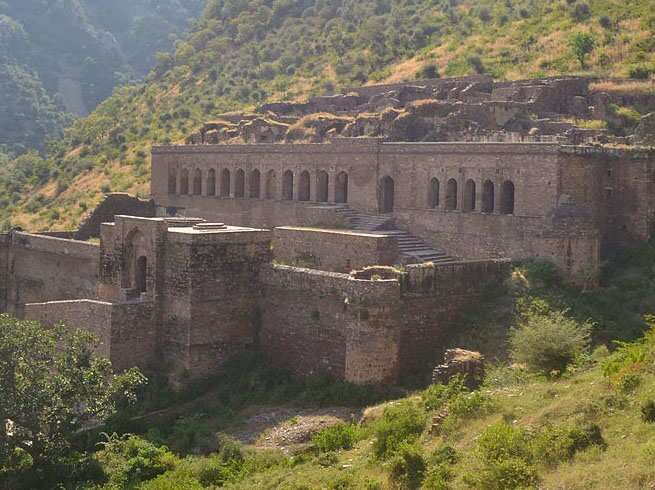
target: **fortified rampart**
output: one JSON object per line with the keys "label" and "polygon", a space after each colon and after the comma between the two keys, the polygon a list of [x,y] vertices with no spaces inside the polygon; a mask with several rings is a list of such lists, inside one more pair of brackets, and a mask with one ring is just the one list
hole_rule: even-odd
{"label": "fortified rampart", "polygon": [[98,246],[91,243],[14,231],[0,236],[0,279],[4,278],[0,285],[0,292],[2,298],[3,310],[19,316],[23,315],[23,307],[26,303],[83,298],[94,298],[98,277]]}

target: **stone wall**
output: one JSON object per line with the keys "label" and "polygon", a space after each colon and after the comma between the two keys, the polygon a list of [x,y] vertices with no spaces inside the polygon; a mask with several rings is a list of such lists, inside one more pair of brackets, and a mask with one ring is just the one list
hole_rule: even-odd
{"label": "stone wall", "polygon": [[402,377],[417,377],[427,379],[431,368],[442,359],[444,350],[455,346],[447,345],[446,341],[456,328],[462,327],[462,315],[468,307],[473,305],[491,288],[499,288],[509,277],[511,272],[510,261],[504,260],[460,262],[435,266],[427,265],[409,265],[403,286],[400,317],[402,333],[401,332],[399,354]]}
{"label": "stone wall", "polygon": [[[518,259],[533,257],[551,258],[563,271],[574,275],[583,270],[597,268],[602,253],[648,238],[651,234],[655,212],[655,152],[644,150],[609,150],[604,148],[537,143],[388,143],[365,139],[336,139],[331,144],[259,145],[211,145],[156,147],[153,151],[153,195],[161,209],[178,208],[188,215],[196,213],[210,220],[231,221],[246,226],[307,226],[312,219],[325,226],[340,216],[336,208],[345,204],[358,211],[376,214],[388,212],[388,182],[393,188],[392,214],[398,227],[426,240],[449,255],[467,259],[503,257]],[[208,192],[207,176],[213,171],[217,180],[224,170],[231,175],[243,171],[238,193],[233,178],[226,194],[220,194],[218,179],[212,193]],[[338,202],[338,175],[347,175],[347,203]],[[505,185],[513,186],[513,206],[508,210],[503,207]],[[292,190],[286,193],[280,178],[287,171],[293,175]],[[307,219],[306,209],[322,209],[324,216]],[[182,193],[181,174],[188,172],[187,193]],[[260,185],[255,197],[249,194],[253,182]],[[198,194],[194,194],[193,174],[199,178]],[[489,206],[489,189],[493,190],[493,206]],[[270,186],[265,175],[276,175]],[[456,187],[456,196],[449,191],[451,184]]]}
{"label": "stone wall", "polygon": [[275,365],[288,368],[300,375],[324,375],[359,383],[378,383],[397,380],[399,331],[398,324],[400,285],[398,281],[366,281],[353,279],[349,275],[283,266],[276,266],[264,271],[262,275],[264,286],[259,344]]}
{"label": "stone wall", "polygon": [[162,294],[165,299],[161,304],[163,325],[162,338],[164,355],[175,374],[180,375],[186,373],[193,377],[201,377],[215,372],[230,355],[248,348],[254,344],[257,306],[261,293],[261,287],[258,281],[260,267],[271,260],[271,231],[245,229],[205,234],[186,229],[169,229],[163,266],[164,284]]}
{"label": "stone wall", "polygon": [[273,254],[276,261],[292,265],[296,265],[334,272],[346,272],[372,265],[392,265],[398,261],[398,251],[396,241],[390,236],[371,233],[359,233],[348,230],[337,230],[291,227],[279,227],[274,230]]}
{"label": "stone wall", "polygon": [[106,195],[104,199],[96,207],[83,221],[74,237],[79,240],[87,240],[92,237],[100,237],[100,224],[107,222],[113,222],[116,215],[126,215],[147,217],[151,217],[155,215],[155,208],[153,200],[143,200],[125,193],[111,193]]}
{"label": "stone wall", "polygon": [[152,322],[152,302],[120,304],[89,300],[64,301],[28,304],[25,307],[25,318],[42,322],[45,326],[63,323],[73,329],[84,329],[93,333],[99,342],[96,353],[111,360],[114,369],[119,372],[136,366],[147,371],[153,370],[156,357],[157,340],[156,329]]}
{"label": "stone wall", "polygon": [[[24,304],[38,302],[87,298],[92,299],[96,297],[96,288],[98,273],[98,246],[90,243],[18,232],[12,232],[4,237],[5,246],[0,245],[0,253],[5,250],[5,279],[3,283],[6,290],[6,303],[4,309],[17,316],[22,316]],[[0,267],[4,260],[0,259]]]}

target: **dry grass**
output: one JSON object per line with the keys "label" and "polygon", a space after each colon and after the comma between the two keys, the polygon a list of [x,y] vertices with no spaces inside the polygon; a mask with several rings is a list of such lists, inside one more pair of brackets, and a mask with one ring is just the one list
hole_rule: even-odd
{"label": "dry grass", "polygon": [[606,80],[590,84],[590,90],[596,93],[601,92],[605,92],[616,95],[655,95],[655,80],[635,81]]}

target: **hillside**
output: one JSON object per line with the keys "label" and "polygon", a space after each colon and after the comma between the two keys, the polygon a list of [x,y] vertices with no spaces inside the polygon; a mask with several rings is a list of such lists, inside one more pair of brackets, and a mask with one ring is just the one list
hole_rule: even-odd
{"label": "hillside", "polygon": [[[655,18],[650,0],[612,0],[537,2],[530,0],[468,2],[436,0],[374,1],[275,0],[231,1],[210,0],[189,39],[177,45],[175,53],[162,56],[145,83],[120,89],[89,116],[76,122],[61,140],[52,146],[45,161],[33,154],[7,165],[0,176],[0,223],[5,227],[17,225],[32,229],[62,229],[74,227],[87,210],[108,190],[148,194],[149,148],[153,143],[180,142],[203,122],[225,111],[252,107],[264,101],[300,100],[310,95],[338,91],[355,85],[487,72],[499,79],[514,79],[582,72],[595,76],[646,79],[655,71]],[[579,60],[569,44],[573,34],[591,33],[593,49]],[[631,90],[653,92],[652,82],[636,82]],[[612,83],[603,85],[603,90],[613,90]]]}
{"label": "hillside", "polygon": [[71,119],[64,114],[86,115],[111,94],[116,85],[142,78],[155,63],[155,52],[171,50],[175,38],[181,37],[192,19],[196,17],[204,4],[203,0],[169,0],[164,2],[147,0],[105,2],[98,0],[69,0],[61,2],[51,2],[39,0],[9,0],[0,4],[0,149],[3,145],[12,153],[31,148],[41,149],[48,138],[61,137],[63,128]]}

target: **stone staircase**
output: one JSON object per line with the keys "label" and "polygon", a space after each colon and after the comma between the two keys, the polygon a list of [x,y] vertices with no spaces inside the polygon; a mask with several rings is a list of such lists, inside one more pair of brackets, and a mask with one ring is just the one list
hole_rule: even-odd
{"label": "stone staircase", "polygon": [[355,210],[347,206],[340,206],[336,208],[336,213],[343,216],[351,229],[363,232],[373,232],[393,237],[398,245],[399,252],[401,257],[411,263],[424,263],[428,262],[439,263],[450,263],[456,260],[442,251],[437,250],[420,238],[413,235],[407,232],[396,228],[393,217],[389,215],[372,215]]}

